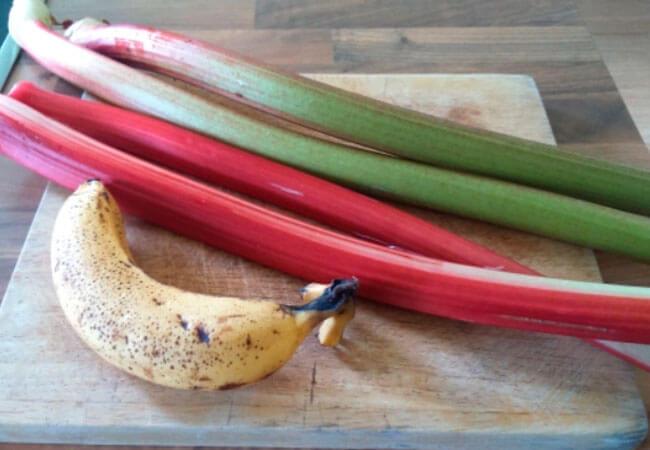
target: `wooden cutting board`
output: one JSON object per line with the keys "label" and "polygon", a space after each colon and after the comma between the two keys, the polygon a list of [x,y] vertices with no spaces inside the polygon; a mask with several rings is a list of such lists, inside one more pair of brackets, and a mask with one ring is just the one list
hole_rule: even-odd
{"label": "wooden cutting board", "polygon": [[[370,448],[403,448],[407,447],[500,449],[511,448],[634,448],[646,433],[647,419],[629,366],[577,339],[484,327],[416,314],[363,301],[339,349],[322,348],[311,336],[285,368],[259,384],[237,390],[221,392],[185,392],[158,387],[128,376],[103,362],[81,343],[68,325],[57,302],[51,282],[48,251],[52,224],[67,193],[50,185],[43,198],[0,311],[0,441],[137,444]],[[484,75],[317,75],[318,80],[466,123],[551,143],[555,142],[534,82],[525,76]],[[286,302],[297,301],[297,290],[305,282],[132,220],[128,224],[128,235],[137,261],[156,279],[182,287],[207,293],[264,297]],[[591,251],[483,224],[412,209],[420,215],[484,243],[523,262],[548,275],[583,280],[601,280]]]}

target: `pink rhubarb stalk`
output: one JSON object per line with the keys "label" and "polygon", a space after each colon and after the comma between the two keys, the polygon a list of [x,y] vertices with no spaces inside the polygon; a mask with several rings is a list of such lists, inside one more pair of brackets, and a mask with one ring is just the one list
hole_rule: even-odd
{"label": "pink rhubarb stalk", "polygon": [[[482,267],[500,268],[505,271],[533,275],[538,274],[531,269],[501,256],[456,235],[382,203],[331,183],[259,157],[160,120],[108,105],[90,102],[44,90],[28,82],[20,82],[10,91],[10,96],[50,117],[104,143],[169,168],[265,201],[364,238],[407,249],[426,256]],[[599,341],[590,342],[646,370],[650,370],[650,347],[640,345]]]}
{"label": "pink rhubarb stalk", "polygon": [[335,184],[154,118],[108,105],[83,100],[43,90],[28,82],[20,82],[12,89],[10,96],[50,117],[104,143],[174,170],[267,202],[360,237],[390,246],[398,247],[443,260],[513,272],[535,274],[532,270],[468,240],[391,206]]}
{"label": "pink rhubarb stalk", "polygon": [[[463,238],[375,200],[328,182],[213,140],[163,121],[108,105],[89,102],[43,90],[28,82],[20,82],[11,90],[11,96],[48,116],[100,141],[166,167],[265,201],[358,236],[448,261],[524,274],[537,275],[535,271]],[[595,345],[650,372],[650,347],[604,341],[590,341]]]}
{"label": "pink rhubarb stalk", "polygon": [[0,152],[55,182],[71,189],[89,178],[97,178],[105,183],[125,210],[150,222],[292,275],[322,282],[335,278],[355,276],[359,279],[361,296],[398,307],[478,323],[591,338],[650,343],[650,289],[562,280],[508,273],[445,262],[399,250],[384,247],[300,221],[243,200],[144,161],[101,143],[47,117],[10,97],[2,96],[0,100]]}
{"label": "pink rhubarb stalk", "polygon": [[[174,110],[169,109],[169,101],[159,101],[160,97],[165,98],[169,95],[179,96],[188,102],[182,108],[182,114],[194,112],[199,119],[205,113],[203,109],[206,105],[188,94],[181,95],[156,80],[131,72],[124,71],[124,67],[109,60],[71,46],[50,30],[50,14],[46,6],[40,0],[15,0],[10,19],[9,27],[13,37],[41,63],[59,75],[76,84],[90,88],[96,94],[131,107],[141,108],[146,104],[149,111],[188,126],[192,126],[182,120]],[[625,357],[649,366],[650,355],[644,356],[648,352],[636,346],[632,347],[615,347],[614,352],[623,353]],[[487,212],[462,209],[454,212],[471,216],[482,216]],[[210,120],[216,120],[215,113],[227,126],[231,116],[212,111]],[[502,191],[506,186],[495,185],[481,187],[477,192],[483,192],[487,189],[497,188]],[[462,189],[466,182],[471,185],[478,180],[467,177],[463,184],[455,187]],[[438,203],[434,206],[448,210],[451,206]],[[437,175],[443,178],[449,178],[448,174],[437,171]],[[408,194],[404,194],[405,201],[413,201]],[[512,223],[505,221],[511,226],[523,226],[519,223]],[[571,240],[566,233],[558,237]],[[202,124],[207,118],[199,120]],[[535,232],[543,232],[540,228]]]}

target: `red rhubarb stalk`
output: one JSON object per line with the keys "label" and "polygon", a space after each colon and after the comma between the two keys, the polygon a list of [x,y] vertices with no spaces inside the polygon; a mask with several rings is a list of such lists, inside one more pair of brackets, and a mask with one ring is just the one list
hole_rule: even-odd
{"label": "red rhubarb stalk", "polygon": [[[439,170],[432,174],[439,178],[435,181],[429,177],[426,182],[446,189],[436,198],[419,198],[420,192],[435,193],[437,189],[421,190],[421,175],[414,166],[408,166],[409,179],[415,179],[416,191],[404,192],[408,185],[394,185],[394,179],[384,187],[385,178],[373,178],[372,183],[363,177],[372,172],[368,167],[372,167],[378,175],[386,174],[386,170],[376,170],[381,164],[377,161],[341,152],[329,146],[333,159],[321,162],[333,165],[335,178],[352,184],[356,187],[378,186],[373,192],[399,198],[410,202],[496,222],[593,246],[621,251],[631,254],[645,254],[639,240],[643,235],[639,234],[632,245],[613,245],[610,236],[629,236],[630,225],[611,234],[611,229],[599,225],[601,231],[595,234],[585,233],[592,225],[610,223],[611,213],[606,217],[594,217],[578,227],[582,229],[581,235],[575,235],[571,225],[564,226],[580,215],[566,216],[566,212],[580,210],[588,205],[575,203],[565,211],[565,206],[558,197],[536,195],[536,200],[532,201],[531,192],[517,188],[517,195],[520,200],[528,199],[525,209],[529,213],[512,215],[514,205],[510,205],[506,210],[496,208],[497,215],[490,212],[499,202],[492,205],[488,210],[482,209],[475,201],[485,191],[497,196],[511,190],[507,185],[499,185],[475,178],[452,175]],[[197,99],[177,91],[173,93],[161,83],[133,72],[129,72],[115,64],[74,47],[64,45],[58,37],[46,29],[50,21],[50,14],[46,6],[39,0],[17,0],[14,4],[9,25],[12,33],[22,46],[26,45],[34,57],[50,69],[74,83],[91,86],[96,94],[110,98],[115,102],[139,106],[145,104],[161,116],[175,115],[176,109],[182,105],[178,99],[180,95],[189,105],[181,108],[185,112],[192,112],[194,119],[206,113]],[[211,124],[217,115],[229,125],[242,125],[224,112],[208,108]],[[293,145],[285,145],[275,150],[291,149],[291,156],[297,151],[304,156],[307,147],[283,134]],[[530,221],[530,209],[536,210],[541,205],[548,210],[546,216],[533,215]],[[454,202],[445,202],[446,191],[450,186],[454,188]],[[347,167],[353,169],[346,180],[339,172]],[[257,124],[256,128],[260,128],[277,138],[278,133]],[[550,217],[550,228],[540,224],[544,217]],[[350,159],[364,159],[364,164],[348,164]],[[314,170],[311,157],[297,165],[305,164]],[[322,169],[331,177],[333,172],[321,164],[316,172]],[[174,98],[172,110],[170,101],[159,101],[167,95]],[[134,77],[149,89],[143,90],[138,83],[130,83]],[[336,166],[336,161],[345,157],[347,164]],[[591,207],[589,216],[603,216]],[[632,217],[621,215],[621,219],[632,221]],[[295,158],[286,156],[296,164]],[[458,194],[475,192],[464,196]],[[92,73],[82,70],[87,67]],[[98,80],[108,80],[104,84]],[[528,222],[535,224],[532,228]],[[395,170],[401,167],[391,167]]]}
{"label": "red rhubarb stalk", "polygon": [[[12,89],[10,96],[51,117],[81,132],[109,145],[170,168],[277,205],[348,232],[445,260],[478,266],[499,267],[505,271],[535,275],[535,271],[444,230],[369,198],[320,179],[245,152],[223,143],[210,139],[160,120],[104,104],[93,103],[43,90],[28,82],[20,82]],[[650,347],[604,341],[590,341],[594,344],[646,370],[650,370]]]}
{"label": "red rhubarb stalk", "polygon": [[399,250],[388,248],[316,226],[264,208],[144,161],[103,144],[51,119],[13,99],[2,95],[0,99],[0,152],[59,184],[72,189],[88,178],[98,178],[107,185],[123,208],[142,219],[292,275],[324,282],[333,278],[355,276],[360,280],[360,296],[398,307],[478,323],[591,338],[650,343],[650,289],[645,288],[570,281],[508,273],[445,262]]}
{"label": "red rhubarb stalk", "polygon": [[43,90],[28,82],[20,82],[12,89],[10,96],[54,119],[106,144],[177,171],[264,201],[289,210],[357,236],[390,246],[398,247],[448,261],[521,273],[536,274],[532,270],[448,231],[384,203],[335,184],[154,118],[112,106],[83,100]]}

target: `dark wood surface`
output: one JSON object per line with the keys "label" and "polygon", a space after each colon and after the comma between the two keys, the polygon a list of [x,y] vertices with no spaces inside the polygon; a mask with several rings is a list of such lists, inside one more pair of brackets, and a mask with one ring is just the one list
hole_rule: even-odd
{"label": "dark wood surface", "polygon": [[[337,72],[393,72],[398,73],[438,72],[455,73],[474,72],[523,73],[532,75],[538,84],[559,144],[584,153],[613,160],[633,161],[635,165],[650,167],[650,158],[618,89],[594,42],[592,33],[615,30],[647,33],[650,29],[650,7],[647,2],[635,1],[499,0],[484,1],[382,0],[217,0],[210,2],[202,0],[114,0],[108,3],[89,0],[51,0],[52,10],[59,19],[89,15],[117,22],[127,20],[177,29],[201,38],[201,29],[221,29],[216,43],[293,70]],[[0,223],[3,239],[0,245],[0,284],[3,292],[9,278],[45,184],[40,178],[5,160],[0,160]],[[650,266],[621,257],[599,253],[598,260],[606,282],[650,285]],[[39,75],[29,57],[21,57],[12,79],[35,79],[39,84],[62,91],[70,91],[71,87],[53,77]],[[59,446],[0,444],[0,449],[39,450],[64,448]],[[650,376],[639,372],[639,383],[646,399],[650,398]]]}

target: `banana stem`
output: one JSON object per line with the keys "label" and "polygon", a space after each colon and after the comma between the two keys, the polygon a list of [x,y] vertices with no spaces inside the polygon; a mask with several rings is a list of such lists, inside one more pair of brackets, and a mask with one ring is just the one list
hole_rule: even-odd
{"label": "banana stem", "polygon": [[306,312],[316,312],[322,315],[323,318],[330,317],[339,312],[345,305],[356,293],[359,286],[359,282],[355,277],[344,279],[337,279],[327,286],[320,295],[308,303],[301,305],[285,305],[285,307],[295,313]]}
{"label": "banana stem", "polygon": [[[343,329],[349,320],[342,322],[335,320],[336,316],[348,306],[353,300],[359,286],[359,281],[354,277],[344,279],[338,279],[334,280],[328,285],[316,285],[317,289],[312,289],[310,293],[317,293],[320,289],[321,293],[317,297],[305,304],[301,305],[282,305],[289,311],[294,314],[296,322],[305,334],[312,330],[315,326],[324,321],[328,322],[337,326],[342,334]],[[308,286],[314,286],[314,284]]]}

